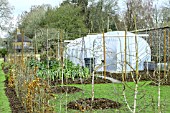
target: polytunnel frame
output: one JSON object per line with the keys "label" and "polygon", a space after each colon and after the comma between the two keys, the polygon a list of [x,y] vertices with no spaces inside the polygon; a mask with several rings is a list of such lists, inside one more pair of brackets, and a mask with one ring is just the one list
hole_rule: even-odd
{"label": "polytunnel frame", "polygon": [[[106,66],[109,66],[107,65],[106,64],[106,47],[105,43],[106,45],[105,38],[114,37],[112,38],[123,37],[125,38],[125,41],[124,46],[125,44],[124,48],[125,46],[124,50],[125,50],[124,52],[125,56],[124,54],[125,58],[124,63],[122,67],[124,67],[124,71],[122,68],[122,72],[125,73],[126,73],[126,68],[127,64],[126,66],[127,63],[129,67],[130,66],[131,69],[132,67],[132,70],[136,70],[128,63],[127,62],[126,57],[127,53],[126,48],[127,44],[126,40],[127,42],[126,38],[129,37],[135,37],[133,38],[140,37],[149,37],[149,35],[147,34],[141,34],[127,35],[127,31],[125,31],[125,35],[120,36],[122,35],[105,35],[104,31],[102,34],[103,53],[104,61],[104,65],[102,64],[98,66],[102,66],[103,66],[104,70],[104,79],[106,79]],[[94,46],[95,42],[97,39],[98,38],[94,39],[93,44],[93,59],[94,57]],[[95,71],[98,69],[93,70]],[[94,68],[94,63],[93,66]],[[122,52],[121,54],[123,54]],[[96,67],[98,68],[100,67]]]}
{"label": "polytunnel frame", "polygon": [[[127,31],[123,31],[125,32],[125,35],[120,36],[122,35],[109,35],[107,34],[105,35],[104,31],[102,35],[103,42],[105,41],[105,38],[110,37],[114,37],[112,38],[117,37],[124,37],[126,39],[128,37],[135,37],[133,38],[137,37],[141,37],[141,39],[145,40],[147,39],[142,37],[147,37],[150,35],[146,34],[137,34],[135,33],[133,34],[134,33],[128,32],[132,34],[128,34],[127,36]],[[136,71],[135,70],[130,64],[127,63],[129,62],[126,62],[126,58],[125,56],[124,64],[122,64],[122,69],[123,67],[122,72],[122,73],[126,73],[126,66],[128,65],[132,71]],[[102,63],[97,67],[95,68],[99,68],[99,66],[105,67],[104,68],[104,78],[106,78],[106,66],[109,66],[107,65],[106,64],[106,60],[105,60],[104,60],[104,64],[104,65],[102,65],[103,63]],[[103,53],[104,59],[105,59],[106,59],[106,52],[105,50],[106,48],[104,44],[106,43],[103,43]],[[79,42],[78,40],[78,42],[82,44],[82,49],[86,48],[83,46],[85,46],[84,41],[84,37],[81,38],[83,39]],[[82,62],[78,57],[74,56],[71,56],[77,59],[82,63],[80,64],[83,64],[83,60]],[[122,54],[124,53],[126,57],[127,54],[126,49],[127,48],[125,48],[125,52],[120,53]],[[96,39],[94,39],[93,42],[93,52],[94,50],[94,46]],[[124,45],[127,45],[126,44],[127,42],[126,41]],[[75,45],[76,45],[76,43],[72,43]],[[94,57],[94,52],[92,54]],[[97,69],[94,69],[95,72]],[[148,44],[147,44],[148,46],[150,45]],[[146,53],[149,54],[151,53]],[[123,46],[125,47],[127,46]],[[67,52],[66,53],[67,55]],[[94,65],[93,66],[94,68]]]}
{"label": "polytunnel frame", "polygon": [[[121,70],[123,71],[122,76],[123,84],[126,78],[126,65],[127,64],[126,60],[127,62],[126,57],[126,53],[127,55],[126,46],[127,45],[126,38],[131,36],[128,35],[127,37],[127,31],[125,31],[125,36],[122,36],[126,39],[125,40],[124,46],[125,44],[124,53],[125,51],[124,55],[125,54],[124,66],[123,66],[125,69],[125,70]],[[106,79],[106,50],[105,41],[105,37],[104,32],[102,36],[103,42],[103,47],[104,51],[103,49],[104,61],[104,79]],[[92,75],[92,103],[94,100],[94,74],[96,73],[94,73],[97,69],[99,67],[97,67],[93,70]],[[136,59],[137,57],[136,63],[137,67],[136,65],[136,74],[138,74],[138,66],[137,68],[138,64],[138,52],[136,52]],[[135,47],[137,48],[134,48],[138,51],[137,37],[136,33],[135,36],[133,36],[135,39]],[[124,90],[123,93],[123,94],[125,101],[125,102],[128,108],[131,110],[131,109],[128,103],[127,102]],[[96,39],[93,41],[93,56],[94,54],[94,43]],[[135,80],[132,75],[133,82],[134,81],[135,83]],[[135,87],[135,93],[136,93],[137,88],[136,90],[136,88],[138,87]],[[136,83],[137,82],[141,79],[137,79]],[[148,35],[142,35],[145,36],[150,36]],[[136,94],[135,94],[135,98],[136,98]],[[136,105],[134,102],[134,106]],[[140,36],[142,36],[141,34]],[[116,37],[115,35],[114,37]],[[93,65],[94,67],[94,64]],[[135,108],[134,109],[135,111]]]}

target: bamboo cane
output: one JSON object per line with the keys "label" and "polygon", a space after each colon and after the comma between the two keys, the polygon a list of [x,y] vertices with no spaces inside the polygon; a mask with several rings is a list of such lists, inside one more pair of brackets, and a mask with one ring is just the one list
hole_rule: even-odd
{"label": "bamboo cane", "polygon": [[25,31],[21,30],[22,40],[22,55],[21,59],[22,57],[21,64],[23,65],[21,65],[23,69],[24,63],[24,32]]}
{"label": "bamboo cane", "polygon": [[103,49],[104,61],[104,80],[106,80],[106,52],[105,41],[104,30],[103,32]]}
{"label": "bamboo cane", "polygon": [[166,75],[166,28],[164,31],[164,78]]}
{"label": "bamboo cane", "polygon": [[[169,42],[168,46],[169,44],[168,50],[169,48],[169,55],[170,53],[170,30],[169,28],[169,33],[168,38]],[[170,68],[170,64],[168,64],[168,72]],[[170,58],[168,54],[169,59],[168,60],[170,63]]]}
{"label": "bamboo cane", "polygon": [[124,57],[125,55],[124,60],[124,75],[122,79],[123,79],[124,82],[126,79],[126,67],[127,69],[126,65],[127,57],[126,59],[127,51],[127,39],[126,41],[127,37],[127,30],[125,30],[125,38],[124,36],[125,40],[124,47],[125,45],[124,52]]}
{"label": "bamboo cane", "polygon": [[16,47],[17,35],[17,28],[16,30],[15,38],[14,47],[14,62],[16,65]]}
{"label": "bamboo cane", "polygon": [[61,32],[60,35],[60,40],[61,44],[60,47],[61,52],[60,50],[61,54],[60,52],[61,57],[60,61],[61,59],[62,72],[62,87],[64,83],[64,65],[63,52],[63,31],[59,31]]}
{"label": "bamboo cane", "polygon": [[[158,104],[157,102],[158,108],[158,113],[161,113],[161,86],[160,88],[161,84],[161,79],[160,75],[161,77],[160,66],[159,64],[159,68],[158,79]],[[158,51],[159,49],[158,57],[158,61],[160,65],[161,56],[160,58],[161,52],[161,47],[160,49],[161,44],[161,40],[159,34],[158,36],[158,32],[157,31],[157,35],[159,38],[159,46]],[[162,36],[162,33],[161,34]]]}

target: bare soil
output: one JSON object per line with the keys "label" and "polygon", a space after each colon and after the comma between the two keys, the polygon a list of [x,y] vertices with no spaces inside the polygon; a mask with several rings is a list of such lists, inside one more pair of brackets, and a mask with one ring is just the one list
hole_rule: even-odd
{"label": "bare soil", "polygon": [[82,89],[72,86],[55,86],[57,87],[52,87],[50,88],[53,94],[54,93],[58,93],[56,94],[65,93],[70,93],[68,94],[73,93],[74,93],[82,91]]}
{"label": "bare soil", "polygon": [[9,70],[9,68],[6,68],[2,71],[6,74],[7,74]]}
{"label": "bare soil", "polygon": [[8,81],[7,80],[3,82],[5,82],[6,89],[5,90],[6,96],[7,96],[10,103],[10,105],[12,113],[26,113],[26,112],[20,101],[17,96],[14,88],[12,88],[8,87]]}
{"label": "bare soil", "polygon": [[[66,79],[68,80],[64,79],[63,82],[64,85],[71,84],[91,84],[92,82],[92,78],[91,77],[89,78],[84,79],[76,78],[74,80],[70,79]],[[95,84],[108,83],[113,83],[111,81],[106,79],[107,80],[105,80],[101,78],[95,77],[94,82]],[[62,80],[60,79],[58,79],[54,81],[51,81],[51,85],[54,86],[60,84],[62,84]]]}
{"label": "bare soil", "polygon": [[94,99],[93,103],[91,98],[84,98],[86,99],[81,99],[74,101],[68,103],[67,105],[69,109],[73,109],[82,111],[94,109],[98,109],[102,110],[103,109],[119,109],[122,105],[120,103],[104,98],[94,98]]}
{"label": "bare soil", "polygon": [[[91,98],[84,98],[86,99],[81,99],[68,103],[68,105],[67,105],[69,109],[73,109],[82,111],[86,110],[97,109],[119,109],[121,106],[121,104],[117,102],[108,99],[102,98],[95,98],[92,104]],[[12,113],[26,113],[25,110],[20,101],[17,97],[15,90],[12,88],[8,87],[7,81],[5,81],[5,85],[6,87],[5,91],[10,103],[10,108],[11,106]],[[61,93],[75,93],[83,90],[76,87],[70,86],[55,86],[62,84],[62,80],[58,79],[54,81],[51,81],[51,85],[56,87],[52,87],[51,90],[54,93],[60,94]],[[64,79],[63,84],[91,84],[92,80],[91,76],[90,78],[84,79],[78,79],[78,78],[74,80],[70,79]],[[157,77],[158,76],[155,76],[153,71],[150,71],[149,74],[150,76],[147,75],[145,70],[141,72],[138,73],[141,75],[141,80],[149,81],[153,80],[151,78],[155,79],[156,81]],[[122,81],[122,74],[112,73],[108,73],[107,71],[107,76]],[[95,77],[95,84],[106,83],[113,83],[109,80],[103,80],[105,79]],[[160,85],[170,85],[170,78],[168,74],[167,81],[164,82]],[[131,75],[129,74],[128,73],[125,79],[125,80],[129,82],[129,81],[133,81]],[[162,71],[161,75],[161,79],[164,78],[164,75]],[[7,69],[3,71],[6,73],[8,72],[8,69]],[[157,85],[153,83],[152,83],[149,85]],[[134,79],[135,77],[135,71],[134,74]]]}

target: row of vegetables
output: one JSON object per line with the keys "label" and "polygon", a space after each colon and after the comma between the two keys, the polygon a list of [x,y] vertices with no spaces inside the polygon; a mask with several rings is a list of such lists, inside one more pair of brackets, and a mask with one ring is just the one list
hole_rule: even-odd
{"label": "row of vegetables", "polygon": [[[32,113],[36,111],[37,112],[51,112],[56,111],[53,109],[55,109],[52,101],[55,100],[55,95],[52,94],[50,90],[50,84],[45,80],[49,78],[51,79],[49,80],[67,79],[71,79],[73,80],[77,78],[86,78],[90,77],[89,70],[88,68],[73,64],[72,62],[67,59],[66,59],[62,62],[58,60],[54,59],[38,61],[33,57],[28,59],[22,64],[21,59],[18,59],[19,63],[13,62],[14,61],[9,62],[5,62],[1,64],[4,71],[6,71],[6,80],[8,80],[8,87],[14,88],[14,91],[15,89],[17,95],[21,101],[23,106],[26,110],[28,112]],[[43,106],[45,107],[40,107]]]}
{"label": "row of vegetables", "polygon": [[35,68],[36,66],[37,70],[37,74],[36,75],[41,78],[45,78],[44,79],[49,77],[53,80],[58,79],[70,79],[74,80],[76,78],[88,78],[90,76],[89,71],[90,70],[86,67],[81,67],[83,66],[73,64],[70,60],[67,59],[66,58],[62,64],[61,61],[55,59],[39,61],[33,58],[30,58],[32,59],[28,60],[26,64],[31,68]]}

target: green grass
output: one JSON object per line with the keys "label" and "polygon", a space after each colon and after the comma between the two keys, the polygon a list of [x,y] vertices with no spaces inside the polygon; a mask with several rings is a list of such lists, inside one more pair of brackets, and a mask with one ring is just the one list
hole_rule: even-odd
{"label": "green grass", "polygon": [[[96,110],[91,111],[93,112],[87,111],[84,112],[86,113],[130,113],[130,112],[125,104],[124,99],[122,95],[122,91],[123,87],[122,84],[114,84],[108,83],[110,84],[95,84],[95,98],[106,98],[115,101],[119,102],[123,105],[120,109],[116,109]],[[146,84],[142,86],[145,82],[140,82],[139,85],[139,91],[137,97],[137,111],[141,109],[143,109],[138,113],[157,113],[157,101],[158,95],[157,91],[158,87],[149,85],[148,86],[149,82],[146,82]],[[52,100],[54,101],[55,109],[58,113],[80,113],[80,111],[76,110],[66,109],[66,105],[71,101],[74,101],[79,99],[80,98],[91,98],[91,84],[73,84],[69,86],[75,86],[84,90],[81,92],[76,93],[72,94],[56,94],[56,99]],[[10,113],[11,111],[9,105],[8,99],[5,95],[4,86],[4,82],[5,78],[3,73],[1,70],[1,66],[0,69],[0,113]],[[161,86],[161,107],[162,113],[170,113],[170,86]],[[130,106],[133,107],[134,93],[134,89],[133,91],[135,84],[132,82],[128,82],[127,84],[129,87],[126,86],[126,94],[127,100]],[[132,89],[128,88],[131,87]],[[2,62],[1,59],[0,62]]]}
{"label": "green grass", "polygon": [[[5,77],[3,71],[2,73],[1,65],[0,66],[0,113],[11,113],[11,109],[10,108],[8,99],[5,94],[5,90],[3,89],[5,89],[4,84]],[[0,59],[0,64],[2,63],[2,59]]]}
{"label": "green grass", "polygon": [[[95,98],[106,98],[111,99],[111,100],[120,102],[123,106],[118,110],[113,109],[99,110],[93,110],[92,113],[130,113],[127,108],[125,104],[124,99],[122,95],[122,84],[95,84]],[[148,82],[143,86],[141,85],[145,83],[144,82],[140,82],[139,84],[139,88],[137,104],[137,112],[139,109],[143,109],[139,112],[142,113],[156,113],[157,111],[157,86],[151,86],[147,84],[150,82]],[[57,112],[64,113],[66,112],[66,105],[68,102],[76,100],[80,98],[91,98],[91,86],[90,84],[84,85],[83,84],[81,85],[80,85],[75,84],[70,86],[75,86],[80,88],[83,89],[84,92],[80,92],[72,94],[67,94],[69,95],[63,94],[58,94],[55,103],[56,103],[56,107],[55,107]],[[169,96],[170,92],[170,86],[161,86],[161,104],[162,104],[161,108],[164,113],[169,113],[170,111],[170,100]],[[127,100],[131,107],[133,107],[133,103],[134,97],[133,95],[134,91],[127,87],[126,88],[126,92]],[[75,110],[67,109],[67,112],[70,113],[79,113],[80,111]],[[126,84],[131,87],[134,88],[134,83],[130,82]],[[85,113],[90,113],[90,111],[85,111]]]}

